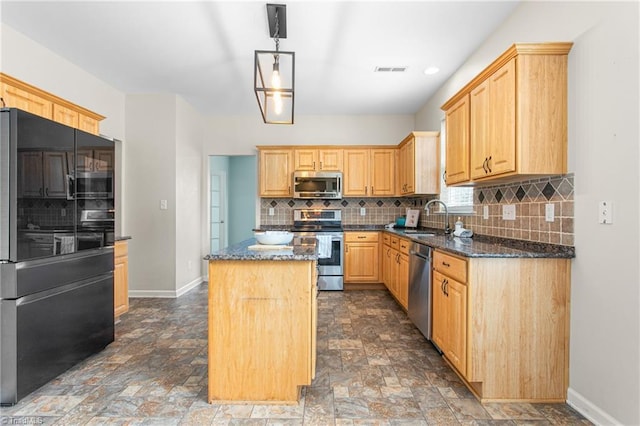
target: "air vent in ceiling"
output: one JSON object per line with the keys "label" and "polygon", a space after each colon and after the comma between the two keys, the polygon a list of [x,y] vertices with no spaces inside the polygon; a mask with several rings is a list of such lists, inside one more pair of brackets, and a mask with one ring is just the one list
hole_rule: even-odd
{"label": "air vent in ceiling", "polygon": [[398,73],[404,72],[406,71],[408,67],[406,66],[377,66],[374,71],[375,72],[380,72],[385,73],[389,72],[392,73]]}

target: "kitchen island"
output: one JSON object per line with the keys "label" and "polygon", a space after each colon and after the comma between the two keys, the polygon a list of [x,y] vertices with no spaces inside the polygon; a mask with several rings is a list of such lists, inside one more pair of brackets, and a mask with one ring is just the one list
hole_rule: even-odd
{"label": "kitchen island", "polygon": [[287,249],[264,250],[250,248],[257,245],[256,239],[249,239],[238,244],[211,254],[205,257],[209,262],[208,328],[208,402],[213,403],[253,403],[296,404],[299,398],[301,386],[310,384],[315,375],[316,351],[317,301],[316,269],[317,253],[314,238]]}

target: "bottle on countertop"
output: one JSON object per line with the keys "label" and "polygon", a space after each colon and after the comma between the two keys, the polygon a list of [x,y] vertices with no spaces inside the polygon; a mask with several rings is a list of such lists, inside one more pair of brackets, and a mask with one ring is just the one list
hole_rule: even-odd
{"label": "bottle on countertop", "polygon": [[455,221],[455,226],[454,231],[458,231],[458,232],[462,230],[463,228],[463,222],[461,221],[461,217],[458,217],[456,223]]}

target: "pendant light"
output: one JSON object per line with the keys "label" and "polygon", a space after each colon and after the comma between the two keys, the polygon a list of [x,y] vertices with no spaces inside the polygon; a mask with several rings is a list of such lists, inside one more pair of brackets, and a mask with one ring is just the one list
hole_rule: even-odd
{"label": "pendant light", "polygon": [[280,38],[286,38],[286,5],[274,4],[266,4],[270,37],[275,40],[275,51],[256,50],[254,56],[254,89],[263,120],[266,124],[294,124],[294,86],[295,64],[295,52],[279,51]]}

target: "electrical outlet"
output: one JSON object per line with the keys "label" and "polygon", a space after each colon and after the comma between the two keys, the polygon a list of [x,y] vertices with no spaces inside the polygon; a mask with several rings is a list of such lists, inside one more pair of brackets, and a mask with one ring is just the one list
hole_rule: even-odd
{"label": "electrical outlet", "polygon": [[268,214],[269,216],[273,216],[275,215],[275,211],[273,207],[270,207],[268,210]]}
{"label": "electrical outlet", "polygon": [[360,214],[361,216],[365,216],[366,214],[366,209],[365,207],[361,207],[360,210]]}
{"label": "electrical outlet", "polygon": [[66,209],[64,208],[62,208],[60,213],[61,215],[61,217],[65,217],[66,215]]}
{"label": "electrical outlet", "polygon": [[516,212],[515,205],[511,204],[504,204],[502,208],[502,219],[505,220],[515,220],[516,218]]}
{"label": "electrical outlet", "polygon": [[550,203],[545,205],[545,220],[548,222],[554,222],[555,218],[555,205]]}
{"label": "electrical outlet", "polygon": [[613,205],[611,201],[600,201],[598,204],[599,219],[598,220],[600,224],[613,224]]}
{"label": "electrical outlet", "polygon": [[489,220],[489,206],[485,206],[487,205],[483,206],[483,219],[487,220],[488,218]]}
{"label": "electrical outlet", "polygon": [[168,207],[167,200],[160,200],[160,209],[163,210],[167,210]]}

